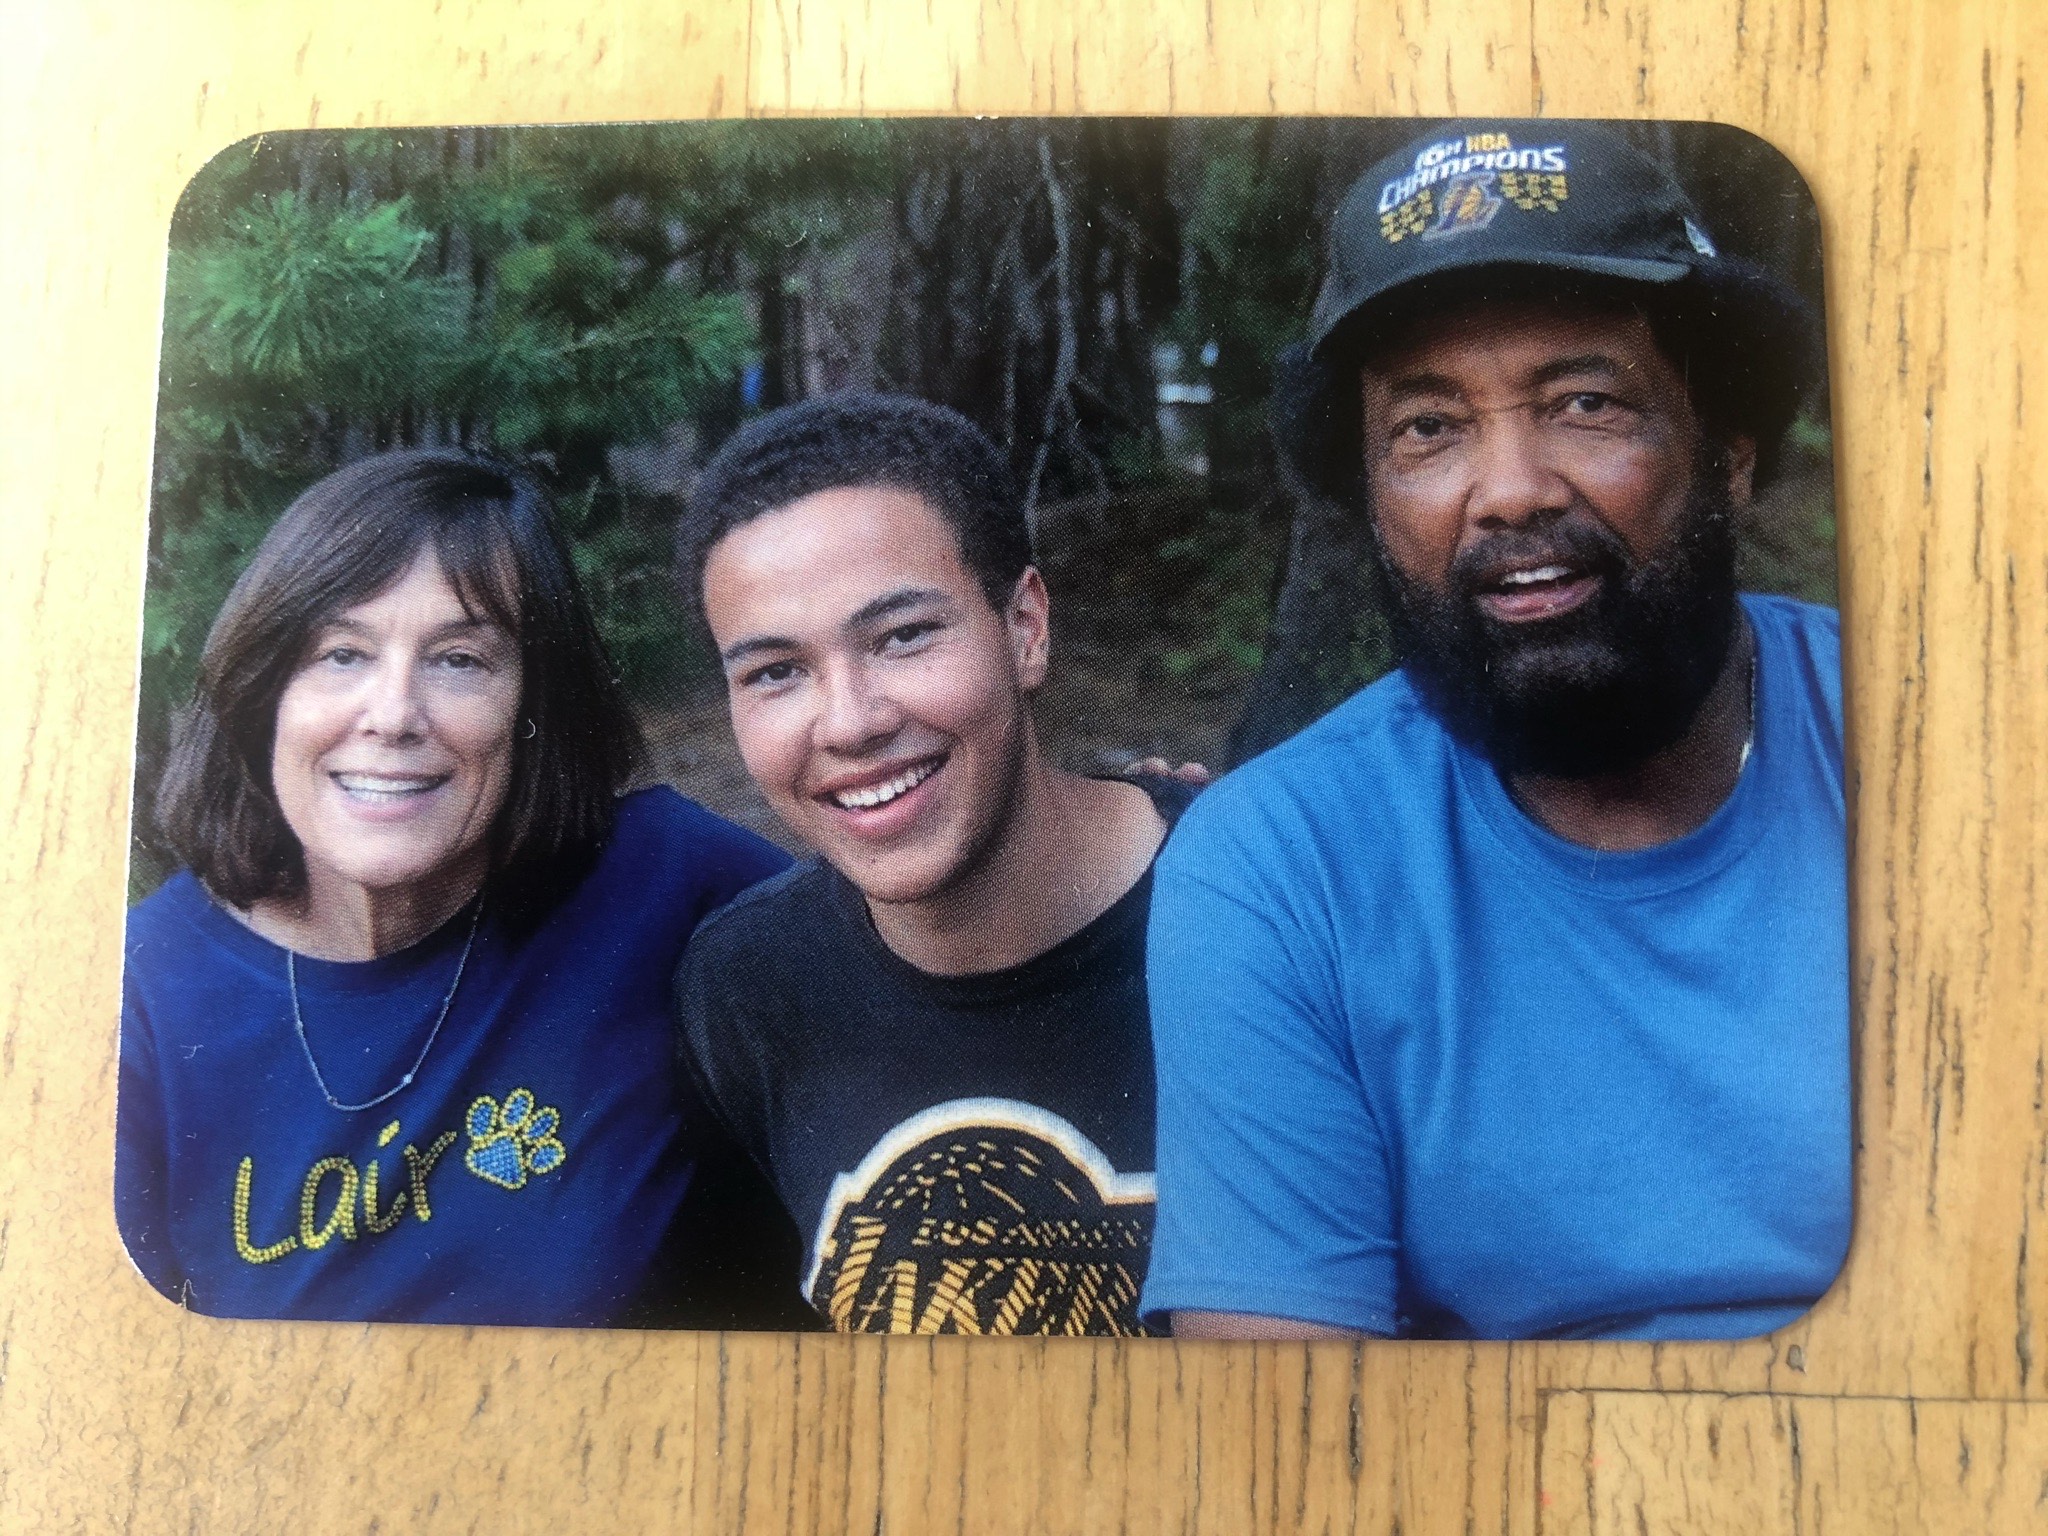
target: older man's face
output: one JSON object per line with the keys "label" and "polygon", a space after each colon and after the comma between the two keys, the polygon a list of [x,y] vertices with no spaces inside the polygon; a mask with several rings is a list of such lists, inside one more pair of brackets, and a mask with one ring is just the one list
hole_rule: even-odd
{"label": "older man's face", "polygon": [[1477,301],[1415,323],[1405,337],[1376,353],[1362,371],[1364,451],[1377,546],[1396,599],[1395,626],[1411,676],[1448,724],[1513,771],[1589,775],[1637,762],[1680,736],[1718,673],[1733,625],[1731,507],[1748,499],[1753,444],[1706,444],[1682,379],[1640,314],[1562,304]]}

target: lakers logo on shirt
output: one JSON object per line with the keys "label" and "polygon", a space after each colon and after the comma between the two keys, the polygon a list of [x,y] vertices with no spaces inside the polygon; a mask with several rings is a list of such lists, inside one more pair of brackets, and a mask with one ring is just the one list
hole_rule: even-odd
{"label": "lakers logo on shirt", "polygon": [[1151,1239],[1155,1201],[1152,1175],[1118,1173],[1088,1138],[1067,1121],[1036,1106],[1000,1099],[971,1099],[935,1105],[897,1126],[863,1158],[858,1168],[835,1179],[816,1236],[807,1290],[814,1304],[839,1330],[847,1332],[1110,1335],[1140,1333],[1136,1308]]}

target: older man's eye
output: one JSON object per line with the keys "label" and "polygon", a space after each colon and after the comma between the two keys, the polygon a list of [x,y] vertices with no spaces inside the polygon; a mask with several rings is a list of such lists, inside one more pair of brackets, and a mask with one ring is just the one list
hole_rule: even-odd
{"label": "older man's eye", "polygon": [[1395,447],[1411,450],[1441,447],[1456,434],[1459,423],[1453,416],[1442,412],[1426,411],[1415,413],[1400,419],[1394,424],[1390,439]]}
{"label": "older man's eye", "polygon": [[1575,391],[1564,396],[1558,404],[1559,413],[1570,419],[1586,421],[1617,418],[1629,409],[1619,397],[1600,391]]}

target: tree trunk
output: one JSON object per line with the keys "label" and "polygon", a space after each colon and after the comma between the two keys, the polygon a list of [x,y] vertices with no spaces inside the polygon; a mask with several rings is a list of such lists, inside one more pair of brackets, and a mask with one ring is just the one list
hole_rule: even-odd
{"label": "tree trunk", "polygon": [[1228,765],[1235,766],[1293,736],[1385,669],[1389,657],[1384,623],[1377,607],[1367,562],[1372,558],[1363,515],[1312,494],[1298,484],[1290,487],[1293,517],[1266,654],[1227,742]]}

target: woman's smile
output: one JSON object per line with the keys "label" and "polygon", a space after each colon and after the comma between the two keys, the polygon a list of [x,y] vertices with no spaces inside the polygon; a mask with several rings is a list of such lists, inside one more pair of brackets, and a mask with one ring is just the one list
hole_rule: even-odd
{"label": "woman's smile", "polygon": [[380,819],[418,814],[423,810],[427,797],[451,782],[453,774],[447,773],[429,775],[333,771],[328,777],[355,808]]}

